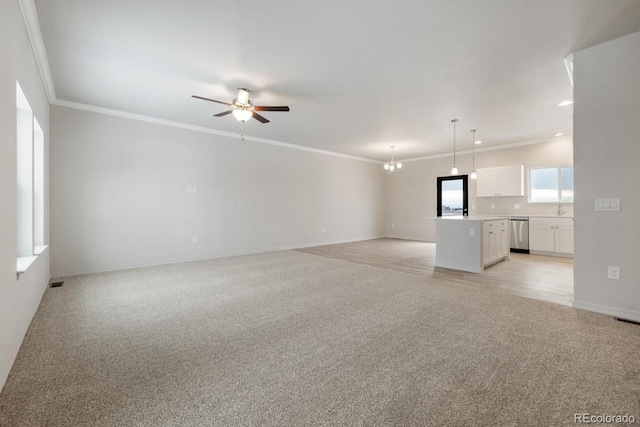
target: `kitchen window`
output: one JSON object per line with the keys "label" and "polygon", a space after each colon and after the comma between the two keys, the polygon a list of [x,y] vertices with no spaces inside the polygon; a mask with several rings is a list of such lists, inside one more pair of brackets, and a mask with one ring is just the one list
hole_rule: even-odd
{"label": "kitchen window", "polygon": [[533,168],[529,169],[529,203],[572,203],[574,195],[573,166],[566,167],[555,167]]}

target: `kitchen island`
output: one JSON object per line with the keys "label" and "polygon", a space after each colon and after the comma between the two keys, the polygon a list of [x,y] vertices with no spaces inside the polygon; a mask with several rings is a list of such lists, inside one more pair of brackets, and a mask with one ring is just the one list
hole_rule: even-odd
{"label": "kitchen island", "polygon": [[453,216],[449,217],[436,217],[436,259],[435,266],[477,273],[481,273],[485,268],[496,263],[510,259],[509,217],[489,216]]}

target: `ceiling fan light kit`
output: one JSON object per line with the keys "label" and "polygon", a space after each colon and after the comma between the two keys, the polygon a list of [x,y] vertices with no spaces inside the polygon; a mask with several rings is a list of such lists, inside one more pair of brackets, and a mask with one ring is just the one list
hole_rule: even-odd
{"label": "ceiling fan light kit", "polygon": [[239,108],[232,111],[233,116],[239,121],[241,122],[245,122],[246,121],[252,117],[253,113],[250,109]]}

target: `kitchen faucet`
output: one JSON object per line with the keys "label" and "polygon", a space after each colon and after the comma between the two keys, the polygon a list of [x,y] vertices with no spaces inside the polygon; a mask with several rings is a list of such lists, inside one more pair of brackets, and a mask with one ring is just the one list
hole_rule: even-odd
{"label": "kitchen faucet", "polygon": [[562,216],[562,215],[567,212],[566,211],[562,209],[562,204],[560,201],[558,204],[558,210],[557,212],[558,216]]}

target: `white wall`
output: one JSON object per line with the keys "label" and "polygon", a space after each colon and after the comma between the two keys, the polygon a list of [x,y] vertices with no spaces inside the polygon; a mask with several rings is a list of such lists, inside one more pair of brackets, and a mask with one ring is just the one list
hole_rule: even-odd
{"label": "white wall", "polygon": [[3,0],[0,16],[0,228],[0,390],[5,382],[31,320],[38,306],[49,279],[49,250],[45,251],[28,270],[17,281],[16,274],[17,242],[17,211],[16,182],[17,178],[16,151],[16,80],[19,82],[45,134],[45,239],[48,239],[48,169],[49,107],[18,3],[14,0]]}
{"label": "white wall", "polygon": [[[449,176],[453,161],[451,156],[416,161],[404,162],[402,172],[388,175],[387,187],[386,235],[390,237],[429,241],[435,241],[435,221],[429,218],[436,217],[436,179],[440,176]],[[471,215],[555,215],[557,211],[557,204],[528,204],[527,195],[528,176],[527,168],[549,166],[569,166],[573,164],[572,138],[554,138],[544,142],[494,150],[478,148],[485,151],[476,152],[476,168],[503,166],[519,164],[525,165],[525,197],[475,197],[475,181],[469,178],[469,206]],[[457,166],[461,174],[470,174],[472,170],[472,154],[456,155]],[[573,206],[567,203],[564,207],[567,216],[573,215]],[[521,205],[519,211],[514,208],[515,204]]]}
{"label": "white wall", "polygon": [[[384,172],[379,164],[215,135],[58,106],[51,106],[51,168],[52,274],[56,276],[278,249],[374,238],[384,236]],[[198,193],[187,193],[187,186],[197,186]],[[198,244],[192,244],[192,236],[197,236]]]}
{"label": "white wall", "polygon": [[[640,32],[574,53],[574,112],[576,213],[575,224],[575,306],[640,321],[640,89]],[[621,212],[594,212],[595,198],[615,198],[621,198]],[[607,267],[611,265],[621,267],[621,281],[607,280]]]}

